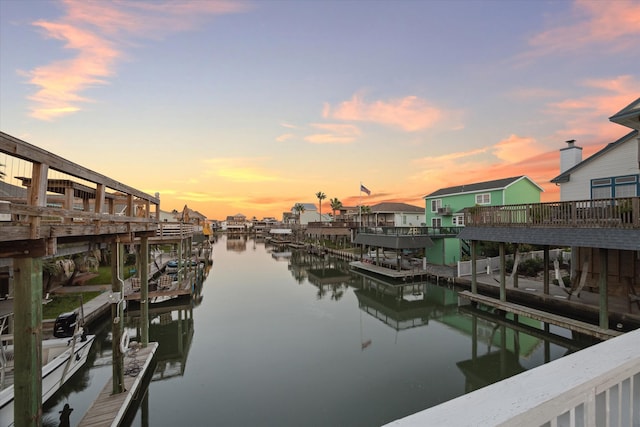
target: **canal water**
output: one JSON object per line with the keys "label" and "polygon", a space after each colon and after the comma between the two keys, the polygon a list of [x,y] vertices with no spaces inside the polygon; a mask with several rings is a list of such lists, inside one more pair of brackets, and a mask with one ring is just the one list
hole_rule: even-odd
{"label": "canal water", "polygon": [[[213,246],[214,262],[196,298],[175,301],[170,305],[151,305],[150,339],[161,343],[155,358],[155,367],[127,422],[135,426],[378,426],[432,406],[591,345],[593,341],[558,328],[545,328],[538,322],[469,309],[459,309],[456,293],[445,285],[415,281],[398,294],[397,284],[351,271],[347,261],[268,245],[254,237],[220,236]],[[57,426],[59,413],[66,402],[72,407],[71,426],[76,425],[111,375],[110,323],[107,318],[90,332],[98,335],[87,364],[45,405],[44,425]],[[129,308],[125,321],[131,337],[139,333],[139,319],[134,307]]]}

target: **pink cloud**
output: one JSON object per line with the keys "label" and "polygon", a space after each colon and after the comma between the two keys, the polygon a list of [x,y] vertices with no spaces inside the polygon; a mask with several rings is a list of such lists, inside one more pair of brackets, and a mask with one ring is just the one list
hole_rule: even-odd
{"label": "pink cloud", "polygon": [[346,144],[354,142],[362,134],[359,128],[350,124],[333,124],[325,123],[327,124],[318,123],[310,125],[313,127],[326,132],[309,135],[304,138],[305,141],[316,144]]}
{"label": "pink cloud", "polygon": [[55,61],[47,65],[43,65],[25,73],[30,83],[38,87],[37,92],[28,98],[33,102],[30,115],[36,119],[48,120],[79,111],[82,104],[90,101],[78,94],[90,87],[107,83],[107,77],[114,75],[117,62],[123,55],[120,45],[129,43],[124,40],[128,35],[144,38],[152,38],[173,32],[190,30],[198,26],[212,15],[239,12],[247,9],[243,2],[217,1],[193,2],[82,2],[67,0],[63,2],[66,15],[54,22],[40,20],[32,24],[43,30],[46,37],[64,42],[63,48],[76,52],[75,57],[67,60]]}
{"label": "pink cloud", "polygon": [[576,0],[574,6],[575,23],[564,23],[560,26],[550,29],[531,38],[530,43],[533,49],[524,56],[538,56],[556,54],[587,48],[592,52],[599,45],[603,50],[619,52],[632,49],[637,49],[637,37],[640,33],[640,2],[626,0],[608,1]]}
{"label": "pink cloud", "polygon": [[526,137],[522,137],[515,135],[511,135],[506,139],[502,140],[493,146],[493,154],[499,159],[510,163],[514,163],[539,154],[543,151],[534,138]]}
{"label": "pink cloud", "polygon": [[403,98],[386,101],[379,100],[368,104],[360,95],[355,95],[349,100],[341,103],[332,109],[328,104],[324,106],[323,117],[349,121],[358,121],[371,122],[396,127],[409,132],[417,131],[430,128],[445,118],[445,112],[431,105],[426,101],[415,96],[407,96]]}
{"label": "pink cloud", "polygon": [[609,122],[608,118],[637,98],[640,88],[640,80],[630,75],[626,75],[608,79],[590,79],[581,82],[582,86],[592,89],[597,89],[596,93],[590,89],[587,95],[581,97],[567,98],[547,105],[546,114],[562,120],[565,125],[551,137],[558,141],[583,138],[585,143],[604,142],[610,142],[625,133],[625,128]]}

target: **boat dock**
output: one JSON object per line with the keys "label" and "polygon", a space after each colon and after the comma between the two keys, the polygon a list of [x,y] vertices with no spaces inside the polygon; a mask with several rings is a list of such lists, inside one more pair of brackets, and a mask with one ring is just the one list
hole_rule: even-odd
{"label": "boat dock", "polygon": [[97,398],[86,413],[78,425],[84,427],[118,426],[126,414],[131,404],[139,390],[146,372],[150,366],[154,355],[159,345],[157,342],[150,342],[147,347],[137,347],[132,346],[125,356],[124,361],[125,371],[124,384],[125,392],[114,395],[111,376]]}

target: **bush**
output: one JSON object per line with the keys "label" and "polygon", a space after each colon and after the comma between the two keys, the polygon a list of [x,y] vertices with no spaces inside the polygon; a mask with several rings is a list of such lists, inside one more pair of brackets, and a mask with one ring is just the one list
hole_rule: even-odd
{"label": "bush", "polygon": [[535,277],[538,273],[544,269],[544,262],[540,259],[536,258],[534,259],[527,259],[519,263],[518,270],[520,274],[530,277]]}

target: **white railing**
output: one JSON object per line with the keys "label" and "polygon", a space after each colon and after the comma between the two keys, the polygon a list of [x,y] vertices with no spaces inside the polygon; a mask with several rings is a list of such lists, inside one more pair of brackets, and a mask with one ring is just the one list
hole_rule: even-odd
{"label": "white railing", "polygon": [[410,416],[391,422],[386,426],[506,426],[576,426],[613,427],[640,426],[640,330],[636,330],[598,344],[496,383]]}

